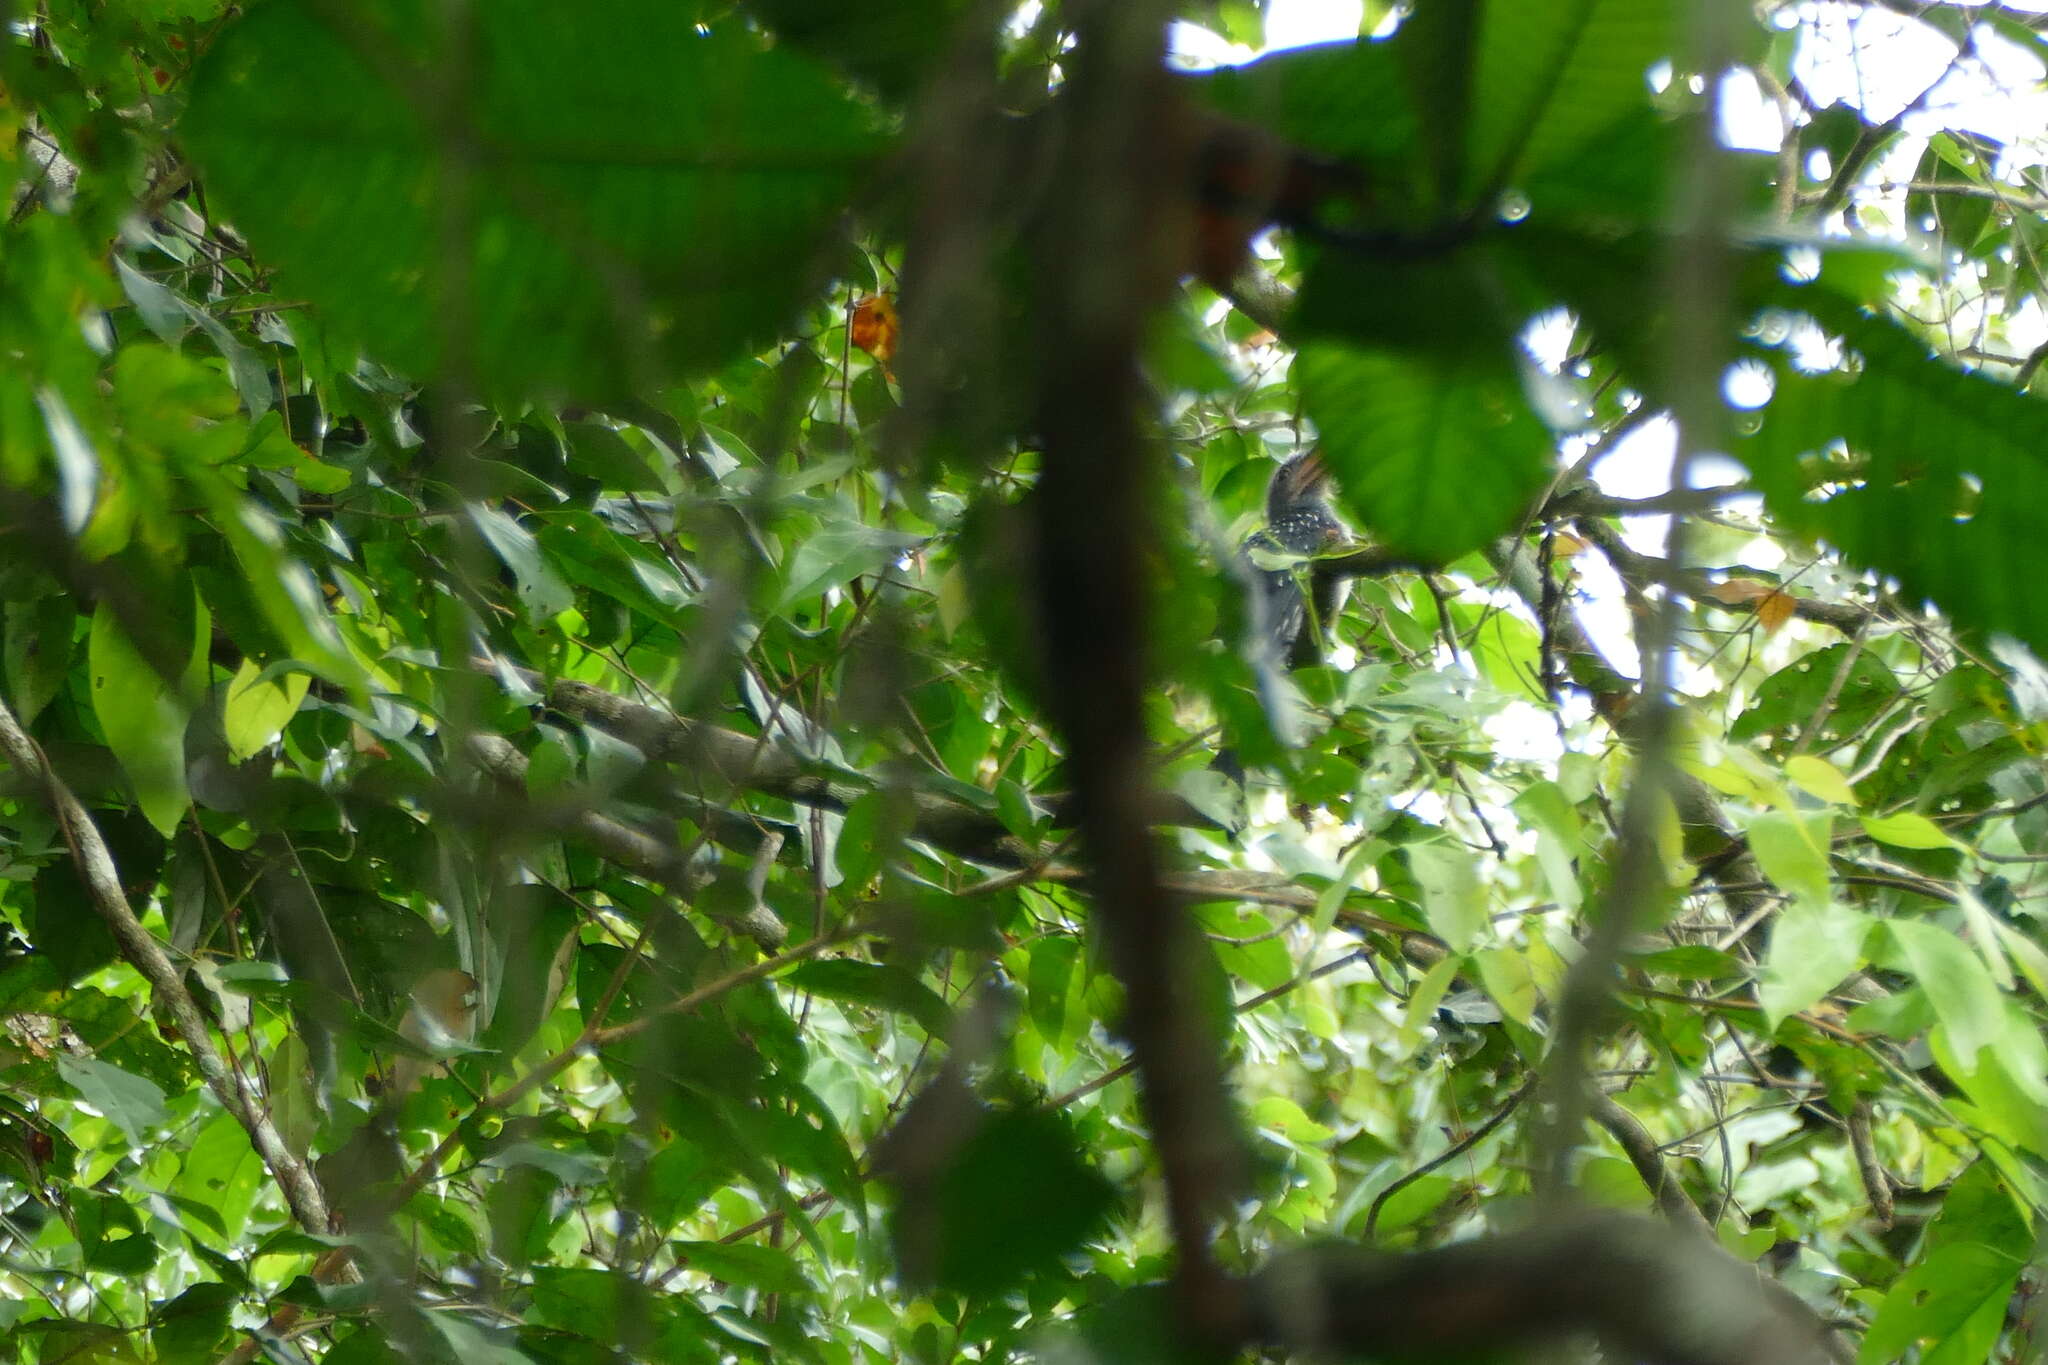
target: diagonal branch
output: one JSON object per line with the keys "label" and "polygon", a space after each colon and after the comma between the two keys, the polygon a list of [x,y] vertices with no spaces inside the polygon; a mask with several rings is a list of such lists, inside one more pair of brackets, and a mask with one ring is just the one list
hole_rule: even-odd
{"label": "diagonal branch", "polygon": [[214,1043],[208,1023],[160,942],[140,922],[129,905],[108,846],[90,816],[5,704],[0,702],[0,752],[13,767],[38,779],[66,840],[93,909],[107,923],[122,953],[150,985],[153,998],[167,1013],[214,1095],[248,1134],[253,1147],[279,1187],[296,1221],[307,1231],[324,1237],[331,1231],[328,1201],[311,1169],[287,1147],[263,1105],[240,1072],[229,1066]]}

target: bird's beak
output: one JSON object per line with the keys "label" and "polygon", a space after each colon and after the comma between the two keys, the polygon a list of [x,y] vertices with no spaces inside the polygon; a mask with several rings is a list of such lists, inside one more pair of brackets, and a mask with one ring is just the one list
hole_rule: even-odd
{"label": "bird's beak", "polygon": [[1313,450],[1301,458],[1293,469],[1293,481],[1297,489],[1303,494],[1320,489],[1329,482],[1330,472],[1319,450]]}

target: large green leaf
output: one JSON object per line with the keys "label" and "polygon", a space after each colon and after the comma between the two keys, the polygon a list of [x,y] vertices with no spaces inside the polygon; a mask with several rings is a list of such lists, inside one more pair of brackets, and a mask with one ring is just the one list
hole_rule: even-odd
{"label": "large green leaf", "polygon": [[1352,163],[1365,173],[1376,213],[1388,227],[1416,227],[1412,219],[1420,187],[1416,159],[1422,128],[1389,43],[1349,42],[1297,49],[1188,79],[1197,98],[1227,114],[1264,127],[1305,148]]}
{"label": "large green leaf", "polygon": [[1893,920],[1886,926],[1894,951],[1889,964],[1910,973],[1925,990],[1940,1021],[1948,1028],[1951,1042],[1966,1067],[1972,1068],[1981,1049],[1999,1044],[2005,1025],[1998,989],[1982,959],[1952,933],[1933,924],[1909,920]]}
{"label": "large green leaf", "polygon": [[103,601],[94,614],[88,646],[93,711],[109,744],[126,773],[150,822],[167,837],[176,829],[189,803],[185,769],[185,729],[205,661],[211,618],[202,606],[196,610],[186,676],[167,680],[132,644],[117,611]]}
{"label": "large green leaf", "polygon": [[[2031,573],[2014,571],[2040,555],[2041,486],[2048,473],[2048,408],[1993,379],[1932,359],[1917,338],[1893,323],[1859,314],[1842,300],[1811,287],[1782,291],[1782,301],[1814,314],[1852,350],[1859,362],[1853,372],[1807,373],[1781,363],[1775,392],[1754,435],[1733,449],[1751,468],[1771,510],[1789,529],[1827,541],[1861,566],[1898,579],[1909,599],[1930,598],[1963,625],[2012,633],[2040,652],[2048,652],[2048,603]],[[1845,446],[1849,459],[1829,455]]]}
{"label": "large green leaf", "polygon": [[1437,561],[1448,561],[1509,530],[1541,487],[1548,470],[1551,435],[1530,409],[1515,371],[1504,353],[1456,364],[1321,341],[1303,348],[1295,366],[1305,408],[1322,435],[1324,452],[1348,506],[1362,526],[1391,547]]}
{"label": "large green leaf", "polygon": [[1961,1242],[1938,1248],[1893,1285],[1883,1301],[1857,1358],[1866,1365],[1898,1359],[1919,1342],[1961,1346],[1967,1341],[1972,1348],[1956,1353],[1954,1360],[1982,1360],[1995,1342],[2013,1286],[2024,1264],[2017,1245],[2009,1252],[1976,1243]]}
{"label": "large green leaf", "polygon": [[[1870,918],[1855,909],[1800,895],[1780,914],[1772,930],[1769,954],[1757,994],[1771,1026],[1817,1002],[1859,966]],[[1758,826],[1752,826],[1752,841],[1756,839]]]}
{"label": "large green leaf", "polygon": [[951,1027],[952,1013],[941,997],[914,974],[898,966],[845,959],[823,959],[800,964],[785,977],[786,985],[832,999],[902,1013],[916,1020],[929,1036],[943,1037]]}
{"label": "large green leaf", "polygon": [[62,1056],[57,1063],[60,1074],[92,1105],[123,1130],[132,1142],[139,1144],[148,1141],[152,1131],[168,1121],[164,1092],[148,1080],[97,1059]]}
{"label": "large green leaf", "polygon": [[215,195],[290,284],[388,360],[421,375],[470,368],[487,391],[613,394],[727,360],[785,319],[819,275],[817,253],[857,178],[882,146],[869,114],[819,67],[733,28],[700,33],[693,8],[646,0],[611,0],[570,17],[540,0],[506,0],[476,9],[473,32],[448,33],[443,10],[422,0],[270,0],[223,33],[196,74],[181,135]]}
{"label": "large green leaf", "polygon": [[903,1199],[891,1223],[905,1275],[970,1296],[995,1295],[1056,1269],[1062,1256],[1073,1251],[1099,1228],[1116,1200],[1111,1184],[1083,1155],[1068,1124],[1057,1113],[1012,1111],[989,1116],[965,1141],[932,1195]]}
{"label": "large green leaf", "polygon": [[1604,151],[1599,137],[1618,121],[1648,102],[1648,69],[1671,52],[1674,5],[1670,0],[1573,0],[1537,5],[1498,0],[1485,6],[1485,18],[1478,28],[1471,88],[1485,94],[1471,103],[1466,159],[1467,190],[1482,193],[1505,186],[1518,177],[1541,172]]}

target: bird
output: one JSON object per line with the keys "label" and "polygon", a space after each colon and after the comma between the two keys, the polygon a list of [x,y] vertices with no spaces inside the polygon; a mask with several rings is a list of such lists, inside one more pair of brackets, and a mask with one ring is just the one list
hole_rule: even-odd
{"label": "bird", "polygon": [[[1266,524],[1246,538],[1239,547],[1239,567],[1250,585],[1250,641],[1257,690],[1275,737],[1284,745],[1295,743],[1293,711],[1299,704],[1280,680],[1285,671],[1321,662],[1324,636],[1348,589],[1349,580],[1319,565],[1301,561],[1349,544],[1352,536],[1326,500],[1331,474],[1319,451],[1313,449],[1284,462],[1273,475],[1266,496]],[[1233,746],[1220,746],[1208,767],[1230,779],[1239,811],[1233,828],[1242,828],[1246,769]]]}
{"label": "bird", "polygon": [[1320,452],[1312,449],[1283,463],[1273,476],[1266,497],[1266,525],[1245,539],[1240,552],[1252,584],[1255,631],[1270,665],[1291,669],[1321,662],[1323,637],[1341,604],[1349,581],[1314,564],[1273,563],[1274,556],[1314,557],[1348,545],[1351,535],[1327,502],[1331,474]]}

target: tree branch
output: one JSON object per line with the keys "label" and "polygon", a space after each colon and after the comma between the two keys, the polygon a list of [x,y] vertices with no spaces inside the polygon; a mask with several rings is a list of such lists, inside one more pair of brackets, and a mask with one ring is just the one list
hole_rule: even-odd
{"label": "tree branch", "polygon": [[[635,874],[666,885],[680,896],[690,897],[708,878],[676,842],[663,840],[579,805],[556,809],[532,808],[544,824],[587,844],[604,857]],[[496,735],[473,734],[469,738],[469,751],[481,769],[500,782],[501,793],[516,799],[524,790],[529,761],[512,743]],[[747,911],[731,920],[729,926],[771,951],[787,941],[789,931],[778,916],[758,899]]]}
{"label": "tree branch", "polygon": [[213,1093],[248,1135],[252,1145],[278,1185],[295,1220],[307,1231],[323,1237],[332,1232],[328,1202],[312,1170],[287,1147],[264,1107],[239,1071],[230,1067],[215,1046],[208,1023],[161,944],[139,921],[130,908],[109,848],[85,808],[69,790],[4,702],[0,702],[0,751],[15,768],[38,777],[66,841],[94,911],[106,922],[123,954],[149,984],[154,1001],[164,1009]]}
{"label": "tree branch", "polygon": [[1609,1215],[1540,1224],[1524,1231],[1398,1257],[1339,1243],[1309,1248],[1277,1258],[1252,1279],[1257,1315],[1252,1346],[1322,1357],[1425,1360],[1498,1353],[1592,1333],[1619,1359],[1657,1360],[1665,1365],[1825,1365],[1830,1359],[1822,1326],[1798,1299],[1782,1294],[1705,1238],[1682,1236],[1646,1220]]}

